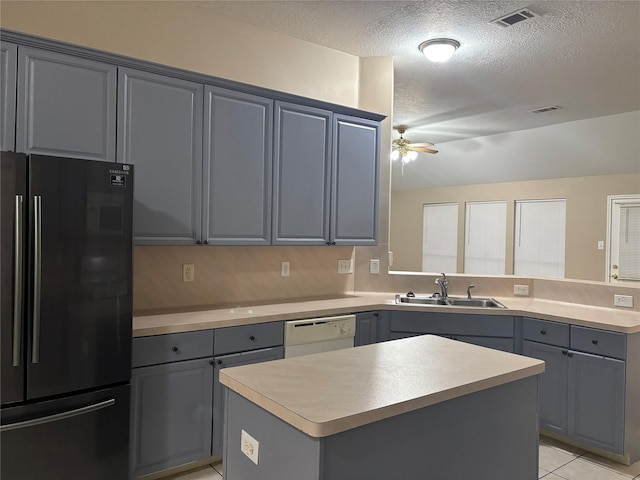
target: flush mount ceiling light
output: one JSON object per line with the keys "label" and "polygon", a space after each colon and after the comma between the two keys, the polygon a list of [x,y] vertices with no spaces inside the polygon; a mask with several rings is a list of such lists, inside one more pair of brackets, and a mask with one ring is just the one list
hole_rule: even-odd
{"label": "flush mount ceiling light", "polygon": [[440,63],[448,61],[451,57],[456,49],[460,47],[460,43],[456,40],[444,38],[438,38],[425,41],[418,46],[419,50],[431,61]]}

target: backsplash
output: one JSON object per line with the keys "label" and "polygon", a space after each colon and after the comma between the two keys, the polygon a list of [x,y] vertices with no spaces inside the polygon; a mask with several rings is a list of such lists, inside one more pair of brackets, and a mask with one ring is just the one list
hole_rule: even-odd
{"label": "backsplash", "polygon": [[[296,299],[324,297],[336,297],[354,293],[354,274],[337,274],[337,263],[338,259],[351,259],[354,253],[354,246],[332,246],[297,247],[281,246],[183,246],[179,247],[141,246],[134,248],[134,314],[140,314],[150,311],[195,308],[216,305],[266,303]],[[182,282],[182,264],[195,264],[195,280],[191,282]],[[290,262],[290,276],[281,277],[281,261]]]}

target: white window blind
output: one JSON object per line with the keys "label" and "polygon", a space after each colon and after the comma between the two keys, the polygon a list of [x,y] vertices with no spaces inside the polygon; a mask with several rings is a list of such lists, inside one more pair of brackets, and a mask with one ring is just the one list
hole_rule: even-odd
{"label": "white window blind", "polygon": [[640,205],[634,205],[620,205],[619,246],[619,278],[623,280],[640,280]]}
{"label": "white window blind", "polygon": [[551,200],[516,201],[516,211],[514,245],[514,275],[529,275],[564,278],[565,258],[566,200],[562,199]]}
{"label": "white window blind", "polygon": [[422,272],[455,272],[457,267],[458,206],[455,202],[451,204],[427,204],[423,206],[423,245]]}
{"label": "white window blind", "polygon": [[465,235],[464,272],[474,274],[504,274],[506,258],[506,222],[507,204],[503,201],[496,202],[470,202],[466,203]]}

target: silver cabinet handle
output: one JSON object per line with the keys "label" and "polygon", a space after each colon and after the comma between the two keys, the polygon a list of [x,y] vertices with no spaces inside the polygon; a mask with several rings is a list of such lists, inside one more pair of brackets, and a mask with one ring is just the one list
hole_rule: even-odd
{"label": "silver cabinet handle", "polygon": [[42,213],[41,196],[34,196],[34,251],[33,274],[33,321],[32,344],[32,363],[39,363],[39,347],[40,325],[41,285],[41,250],[42,234],[41,230],[42,226]]}
{"label": "silver cabinet handle", "polygon": [[13,318],[13,330],[12,363],[13,366],[20,366],[21,362],[21,339],[23,313],[22,309],[23,291],[23,195],[15,195],[15,219],[14,242],[14,285]]}
{"label": "silver cabinet handle", "polygon": [[95,404],[40,418],[0,426],[0,432],[4,432],[14,430],[36,426],[66,419],[89,413],[115,405],[115,399],[110,399]]}

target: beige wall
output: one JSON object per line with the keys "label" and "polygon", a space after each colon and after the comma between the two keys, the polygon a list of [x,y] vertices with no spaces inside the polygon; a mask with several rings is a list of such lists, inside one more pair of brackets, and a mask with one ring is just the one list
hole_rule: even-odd
{"label": "beige wall", "polygon": [[[393,65],[390,57],[361,58],[275,33],[214,14],[209,10],[180,2],[14,2],[2,0],[0,4],[0,24],[3,28],[89,47],[320,100],[390,115],[393,97]],[[136,247],[134,254],[134,311],[274,301],[304,297],[336,296],[354,292],[354,275],[337,275],[337,260],[353,258],[353,247]],[[380,205],[380,236],[385,252],[388,233],[389,156],[382,154]],[[182,263],[195,263],[195,282],[181,282]],[[390,151],[391,119],[383,121],[382,152]],[[280,277],[281,261],[290,261],[291,277]]]}
{"label": "beige wall", "polygon": [[[512,274],[514,207],[514,200],[552,198],[566,198],[566,246],[565,269],[566,278],[599,281],[603,281],[605,277],[606,250],[597,250],[597,241],[606,239],[607,207],[607,195],[640,193],[640,174],[566,178],[537,181],[519,182],[399,191],[393,191],[391,197],[391,230],[390,243],[394,256],[393,270],[420,271],[422,254],[422,205],[428,203],[459,202],[459,232],[464,232],[464,202],[471,201],[507,200],[507,274]],[[463,235],[459,235],[458,248],[458,273],[463,271]]]}
{"label": "beige wall", "polygon": [[74,1],[16,2],[3,0],[0,4],[0,25],[4,28],[80,45],[264,87],[354,107],[358,107],[360,61],[358,57],[272,32],[212,13],[207,9],[177,1]]}

